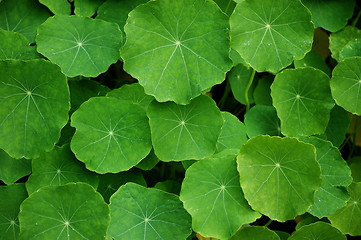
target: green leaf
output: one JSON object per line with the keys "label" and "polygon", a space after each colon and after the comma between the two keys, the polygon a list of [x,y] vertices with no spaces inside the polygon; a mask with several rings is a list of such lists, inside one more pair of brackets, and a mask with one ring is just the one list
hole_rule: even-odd
{"label": "green leaf", "polygon": [[50,15],[45,7],[41,5],[38,1],[32,0],[4,0],[0,2],[0,29],[21,33],[27,38],[29,42],[33,43],[35,39],[36,34],[36,30],[40,24],[44,22]]}
{"label": "green leaf", "polygon": [[347,189],[350,195],[350,198],[346,206],[340,209],[334,214],[328,217],[334,227],[338,228],[342,233],[351,235],[352,236],[361,236],[361,230],[360,228],[361,224],[361,183],[352,183]]}
{"label": "green leaf", "polygon": [[185,179],[183,180],[180,198],[184,204],[185,209],[191,214],[192,220],[193,230],[205,237],[211,237],[225,239],[233,235],[242,224],[246,224],[254,221],[261,216],[260,214],[252,210],[244,198],[242,190],[239,183],[239,175],[237,171],[236,161],[234,155],[222,158],[211,158],[202,160],[195,163],[187,169]]}
{"label": "green leaf", "polygon": [[258,82],[254,90],[253,95],[256,105],[268,105],[272,106],[271,90],[270,88],[273,81],[273,76],[269,75],[258,80]]}
{"label": "green leaf", "polygon": [[219,110],[212,99],[202,94],[201,96],[191,101],[190,105],[180,106],[172,102],[160,103],[154,101],[148,106],[147,113],[151,130],[151,134],[154,151],[158,158],[163,161],[175,161],[195,159],[200,159],[212,155],[216,149],[216,144],[224,121]]}
{"label": "green leaf", "polygon": [[153,149],[151,149],[150,153],[135,166],[135,167],[140,169],[143,170],[150,170],[160,161],[158,157],[155,154]]}
{"label": "green leaf", "polygon": [[0,40],[1,38],[0,47],[0,58],[1,60],[6,59],[33,59],[40,58],[40,56],[36,51],[35,47],[33,47],[29,46],[29,43],[27,39],[21,34],[14,32],[0,30]]}
{"label": "green leaf", "polygon": [[161,190],[146,188],[133,183],[127,183],[121,187],[110,199],[110,205],[111,221],[109,227],[108,232],[115,240],[122,239],[171,239],[173,240],[184,239],[191,234],[191,219],[189,215],[184,209],[177,195],[167,193]]}
{"label": "green leaf", "polygon": [[39,0],[39,2],[49,8],[49,10],[58,15],[69,15],[71,12],[71,6],[69,1],[67,0]]}
{"label": "green leaf", "polygon": [[181,188],[181,187],[180,183],[174,180],[165,180],[167,181],[159,182],[154,186],[154,188],[162,190],[166,192],[171,193],[178,195],[179,195]]}
{"label": "green leaf", "polygon": [[87,168],[98,173],[106,173],[110,172],[114,173],[127,170],[136,165],[142,159],[149,154],[151,147],[150,133],[147,116],[142,108],[130,102],[109,97],[93,97],[81,105],[79,109],[75,111],[71,118],[71,126],[76,128],[75,134],[71,141],[71,149],[79,160],[85,163]]}
{"label": "green leaf", "polygon": [[0,148],[0,180],[4,182],[5,184],[9,185],[15,182],[21,178],[30,174],[31,172],[31,161],[21,158],[23,159],[15,159],[11,157],[2,150]]}
{"label": "green leaf", "polygon": [[252,103],[254,102],[253,97],[253,92],[255,85],[253,81],[252,84],[249,88],[248,85],[250,80],[252,75],[253,75],[253,69],[249,67],[244,66],[243,64],[240,64],[236,66],[228,73],[228,78],[234,98],[238,101],[243,104],[246,104],[245,93],[248,86],[248,89],[248,103]]}
{"label": "green leaf", "polygon": [[345,59],[345,58],[359,56],[360,58],[361,54],[361,43],[360,39],[355,39],[357,40],[352,40],[348,42],[340,52],[339,56],[341,61]]}
{"label": "green leaf", "polygon": [[297,0],[285,0],[271,1],[256,0],[252,1],[243,1],[237,5],[230,18],[230,23],[231,47],[236,50],[247,63],[258,72],[268,71],[274,73],[291,64],[294,59],[301,59],[310,50],[313,39],[313,25],[311,21],[311,13]]}
{"label": "green leaf", "polygon": [[105,0],[75,0],[74,7],[75,5],[75,9],[74,11],[76,15],[85,17],[89,17],[93,16],[96,12],[98,8]]}
{"label": "green leaf", "polygon": [[283,222],[307,211],[313,203],[314,195],[315,191],[319,188],[321,183],[320,172],[320,167],[316,160],[314,145],[304,143],[292,138],[285,138],[265,136],[260,135],[253,138],[243,145],[238,156],[238,170],[240,174],[240,183],[245,195],[245,197],[253,209],[275,220]]}
{"label": "green leaf", "polygon": [[214,0],[222,11],[228,15],[230,15],[234,9],[236,5],[236,3],[232,0]]}
{"label": "green leaf", "polygon": [[302,2],[311,12],[312,16],[312,20],[315,26],[315,28],[320,27],[331,32],[335,32],[340,30],[347,24],[347,20],[353,16],[355,5],[355,0],[345,0],[341,1],[337,0],[302,0]]}
{"label": "green leaf", "polygon": [[333,69],[332,73],[332,77],[330,83],[332,95],[335,100],[336,104],[342,107],[346,110],[354,114],[361,115],[361,97],[360,93],[361,85],[361,57],[351,57],[353,58],[348,58],[341,62]]}
{"label": "green leaf", "polygon": [[[66,123],[68,119],[69,103],[69,92],[65,76],[61,73],[59,68],[56,65],[41,59],[25,61],[17,60],[6,60],[0,62],[0,74],[1,78],[0,85],[0,147],[8,153],[11,157],[18,158],[34,158],[44,151],[50,151],[58,140],[60,135],[60,130]],[[19,144],[12,144],[15,142]]]}
{"label": "green leaf", "polygon": [[83,164],[76,159],[74,155],[70,150],[69,144],[59,147],[56,146],[51,152],[44,153],[39,157],[32,160],[32,174],[26,183],[26,187],[29,194],[33,193],[40,188],[46,186],[57,186],[72,182],[84,182],[89,184],[95,188],[98,186],[98,176],[93,173],[88,171]]}
{"label": "green leaf", "polygon": [[262,105],[256,105],[250,109],[244,116],[245,120],[244,120],[248,137],[252,138],[253,137],[259,135],[281,136],[281,132],[280,121],[277,115],[276,109],[272,106]]}
{"label": "green leaf", "polygon": [[361,182],[361,157],[355,157],[353,158],[352,158],[348,161],[350,169],[351,169],[352,177],[354,182]]}
{"label": "green leaf", "polygon": [[0,186],[0,197],[1,195],[0,202],[0,239],[9,240],[15,240],[19,239],[19,227],[18,214],[20,209],[20,205],[27,196],[27,194],[24,183],[19,183],[6,186]]}
{"label": "green leaf", "polygon": [[329,76],[331,72],[330,68],[329,68],[320,54],[313,50],[312,50],[306,54],[305,57],[299,60],[295,60],[294,63],[295,67],[297,68],[308,67],[312,67],[320,70],[327,74]]}
{"label": "green leaf", "polygon": [[291,240],[306,240],[304,239],[311,240],[346,240],[346,236],[342,234],[339,230],[333,227],[329,224],[324,222],[318,221],[318,222],[308,225],[302,227],[298,230],[293,233],[288,239]]}
{"label": "green leaf", "polygon": [[237,150],[247,141],[246,130],[246,129],[243,123],[235,116],[228,112],[221,112],[222,116],[224,120],[223,126],[222,126],[220,135],[219,136],[216,147],[216,152],[220,152],[226,149],[237,149]]}
{"label": "green leaf", "polygon": [[273,100],[273,104],[277,111],[277,114],[281,122],[281,132],[287,136],[306,136],[323,133],[326,129],[330,116],[330,112],[334,105],[333,99],[331,95],[329,77],[321,71],[313,68],[299,68],[295,69],[287,69],[276,75],[275,79],[271,87],[271,95]]}
{"label": "green leaf", "polygon": [[85,183],[71,183],[61,186],[52,186],[44,187],[35,192],[21,204],[19,216],[20,224],[20,239],[73,239],[75,240],[86,239],[98,240],[104,239],[109,222],[109,209],[99,193],[98,193],[89,185]]}
{"label": "green leaf", "polygon": [[38,29],[38,33],[36,38],[37,50],[52,61],[60,66],[64,74],[70,77],[74,77],[80,75],[90,77],[94,77],[107,70],[110,65],[118,60],[120,56],[119,50],[121,45],[122,35],[117,24],[106,22],[102,20],[76,16],[67,16],[55,15],[43,23]]}
{"label": "green leaf", "polygon": [[198,96],[204,91],[216,84],[221,83],[225,78],[225,73],[229,71],[232,65],[231,61],[228,57],[229,52],[228,25],[228,17],[221,12],[214,2],[205,0],[181,0],[175,1],[159,0],[157,1],[150,1],[145,4],[140,5],[130,12],[124,29],[127,36],[127,40],[122,50],[122,57],[124,61],[124,69],[140,82],[147,94],[152,95],[160,102],[171,100],[179,104],[188,104],[190,100]]}
{"label": "green leaf", "polygon": [[329,38],[330,45],[329,47],[332,53],[332,57],[338,61],[340,60],[340,53],[343,48],[351,41],[354,41],[361,37],[361,30],[355,27],[351,26],[346,26],[346,27],[342,29],[342,30],[335,33],[332,33]]}
{"label": "green leaf", "polygon": [[245,226],[247,227],[242,227],[234,236],[229,239],[232,240],[241,240],[245,239],[250,240],[266,240],[264,239],[271,240],[280,240],[280,237],[274,232],[263,226]]}

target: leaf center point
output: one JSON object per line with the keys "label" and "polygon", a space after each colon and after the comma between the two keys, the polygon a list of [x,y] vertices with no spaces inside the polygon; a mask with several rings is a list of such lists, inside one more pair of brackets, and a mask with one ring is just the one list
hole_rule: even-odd
{"label": "leaf center point", "polygon": [[177,40],[175,43],[175,45],[179,46],[180,44],[181,46],[181,42]]}
{"label": "leaf center point", "polygon": [[220,189],[223,190],[225,190],[226,186],[225,185],[221,185]]}
{"label": "leaf center point", "polygon": [[180,123],[183,127],[185,125],[185,121],[181,121]]}
{"label": "leaf center point", "polygon": [[298,93],[296,96],[296,99],[300,99],[301,97]]}
{"label": "leaf center point", "polygon": [[32,92],[30,91],[26,91],[26,94],[29,96],[33,95],[32,94]]}
{"label": "leaf center point", "polygon": [[266,28],[269,29],[271,28],[271,25],[270,24],[266,24]]}
{"label": "leaf center point", "polygon": [[84,44],[81,42],[77,42],[77,46],[80,47]]}
{"label": "leaf center point", "polygon": [[277,163],[275,164],[276,168],[280,168],[281,167],[280,163]]}
{"label": "leaf center point", "polygon": [[149,222],[151,220],[149,218],[145,218],[144,220],[145,222]]}

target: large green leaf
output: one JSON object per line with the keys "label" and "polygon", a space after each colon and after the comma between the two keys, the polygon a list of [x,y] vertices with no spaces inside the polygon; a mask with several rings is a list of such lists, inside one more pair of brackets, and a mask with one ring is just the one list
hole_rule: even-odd
{"label": "large green leaf", "polygon": [[324,222],[318,221],[318,222],[308,225],[302,227],[298,230],[293,233],[288,239],[291,240],[306,240],[304,239],[311,240],[346,240],[346,236],[342,234],[339,230],[333,227],[329,224]]}
{"label": "large green leaf", "polygon": [[32,194],[21,204],[19,216],[20,226],[20,238],[36,240],[45,239],[68,239],[77,240],[92,239],[90,240],[104,239],[109,222],[109,211],[108,207],[99,193],[94,190],[90,185],[83,183],[71,183],[61,186],[48,186],[40,189]]}
{"label": "large green leaf", "polygon": [[165,161],[175,161],[195,159],[200,159],[212,155],[216,149],[216,144],[224,121],[219,110],[212,99],[207,96],[203,95],[191,101],[190,105],[181,106],[171,102],[161,103],[154,101],[148,106],[147,113],[151,130],[152,141],[155,153],[160,160]]}
{"label": "large green leaf", "polygon": [[355,41],[360,38],[361,38],[361,30],[353,26],[347,26],[340,31],[339,31],[330,35],[330,45],[329,47],[332,53],[332,57],[338,61],[340,60],[340,53],[343,48],[351,41]]}
{"label": "large green leaf", "polygon": [[346,110],[357,115],[361,115],[361,57],[352,57],[346,59],[338,64],[334,69],[332,73],[332,77],[330,83],[332,95],[338,105],[342,107]]}
{"label": "large green leaf", "polygon": [[299,141],[294,138],[285,138],[265,136],[261,135],[250,139],[246,144],[242,146],[238,158],[238,170],[240,174],[240,183],[245,195],[245,197],[253,209],[275,220],[284,221],[291,219],[300,214],[306,212],[313,203],[315,191],[319,188],[321,183],[320,172],[320,167],[316,160],[314,145],[304,143]]}
{"label": "large green leaf", "polygon": [[102,20],[76,16],[67,16],[55,15],[43,23],[38,29],[38,33],[36,38],[37,50],[52,61],[60,66],[64,74],[70,77],[81,75],[83,76],[94,77],[107,70],[110,65],[118,60],[120,56],[119,50],[121,45],[122,35],[117,24],[107,22]]}
{"label": "large green leaf", "polygon": [[20,178],[30,174],[31,172],[31,161],[26,159],[15,159],[11,157],[2,150],[0,148],[0,180],[4,182],[4,183],[8,185],[13,183],[20,179]]}
{"label": "large green leaf", "polygon": [[273,104],[277,111],[277,114],[281,122],[281,132],[287,136],[306,136],[323,133],[326,129],[330,118],[330,112],[334,105],[333,99],[331,95],[329,77],[323,72],[317,69],[306,67],[308,68],[287,69],[276,75],[276,77],[271,87],[271,95],[273,100]]}
{"label": "large green leaf", "polygon": [[186,239],[191,232],[191,218],[182,205],[182,203],[176,195],[167,193],[161,190],[146,188],[133,183],[127,183],[121,187],[110,199],[110,206],[111,220],[108,231],[108,234],[117,240],[120,239],[165,239],[180,240]]}
{"label": "large green leaf", "polygon": [[91,185],[96,188],[98,184],[98,176],[91,172],[86,169],[84,165],[76,159],[74,155],[70,150],[70,148],[68,144],[61,147],[56,147],[50,152],[44,153],[39,157],[32,160],[32,174],[26,183],[26,187],[29,194],[30,194],[42,187],[47,186],[57,186],[72,182],[85,182]]}
{"label": "large green leaf", "polygon": [[222,158],[209,158],[195,163],[187,169],[185,178],[183,182],[180,197],[184,204],[185,209],[191,214],[192,220],[193,230],[205,237],[213,237],[223,239],[227,239],[233,235],[242,224],[246,224],[254,221],[262,215],[252,210],[244,198],[242,190],[239,183],[239,175],[237,171],[236,161],[234,155]]}
{"label": "large green leaf", "polygon": [[275,233],[277,232],[272,231],[267,228],[263,226],[245,226],[247,227],[243,227],[229,240],[267,240],[280,240],[280,237]]}
{"label": "large green leaf", "polygon": [[301,59],[310,50],[313,39],[313,26],[310,12],[303,6],[299,0],[272,0],[268,1],[260,0],[244,1],[239,3],[230,17],[231,37],[231,47],[237,51],[246,62],[252,66],[258,72],[268,71],[274,73],[289,65],[295,59]]}
{"label": "large green leaf", "polygon": [[36,51],[35,47],[29,46],[29,43],[27,39],[21,34],[14,32],[7,31],[3,30],[0,30],[0,40],[1,38],[0,47],[0,58],[1,60],[6,59],[33,59],[40,58],[40,56]]}
{"label": "large green leaf", "polygon": [[98,173],[105,173],[110,172],[114,173],[127,170],[134,166],[150,152],[151,148],[150,132],[149,128],[148,119],[144,111],[141,107],[130,102],[110,97],[93,97],[81,105],[79,109],[75,111],[71,118],[71,126],[76,128],[75,134],[71,141],[71,148],[79,160],[85,163],[87,168]]}
{"label": "large green leaf", "polygon": [[41,5],[38,1],[34,0],[4,0],[0,2],[0,29],[21,33],[27,38],[30,43],[34,42],[37,28],[42,23],[49,17],[49,13],[45,7]]}
{"label": "large green leaf", "polygon": [[26,61],[16,60],[6,60],[0,62],[0,124],[0,147],[4,150],[11,156],[15,158],[34,158],[44,151],[50,151],[58,140],[60,135],[61,128],[65,125],[68,120],[69,102],[69,91],[65,77],[57,66],[47,61],[38,59]]}
{"label": "large green leaf", "polygon": [[190,100],[196,97],[214,85],[222,82],[225,78],[225,73],[231,68],[232,64],[229,58],[228,19],[221,11],[214,2],[206,0],[159,0],[157,1],[150,1],[145,4],[140,5],[130,12],[124,29],[127,36],[127,40],[122,50],[122,57],[124,61],[124,69],[139,81],[147,94],[155,96],[157,100],[162,102],[172,100],[179,104],[188,104]]}

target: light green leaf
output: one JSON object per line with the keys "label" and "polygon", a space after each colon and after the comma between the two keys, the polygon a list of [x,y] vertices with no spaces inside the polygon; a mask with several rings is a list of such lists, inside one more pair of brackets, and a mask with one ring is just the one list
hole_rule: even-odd
{"label": "light green leaf", "polygon": [[140,82],[144,88],[146,94],[153,95],[160,102],[171,100],[179,104],[188,104],[190,100],[198,96],[204,91],[216,84],[221,83],[225,78],[225,73],[229,71],[232,65],[231,61],[228,56],[229,52],[228,25],[228,18],[216,5],[213,1],[203,0],[180,0],[176,1],[164,0],[150,1],[145,4],[140,5],[130,12],[124,29],[127,36],[127,40],[122,50],[122,57],[124,61],[124,69]]}
{"label": "light green leaf", "polygon": [[150,170],[160,161],[158,157],[155,154],[153,148],[148,155],[138,163],[135,167],[140,169],[143,170]]}
{"label": "light green leaf", "polygon": [[304,143],[299,141],[294,138],[285,138],[265,136],[260,135],[253,138],[243,145],[238,156],[238,170],[240,174],[240,183],[245,195],[245,197],[253,209],[275,220],[283,222],[307,211],[313,203],[315,191],[319,188],[321,183],[320,172],[320,167],[316,160],[314,145]]}
{"label": "light green leaf", "polygon": [[46,8],[37,1],[33,0],[4,0],[0,2],[0,29],[21,33],[27,38],[29,42],[33,43],[35,39],[36,31],[39,25],[45,21],[50,15]]}
{"label": "light green leaf", "polygon": [[74,4],[75,8],[74,12],[75,12],[76,15],[85,17],[89,17],[93,16],[96,12],[98,8],[105,0],[75,0]]}
{"label": "light green leaf", "polygon": [[273,77],[272,75],[268,75],[258,80],[258,82],[254,90],[253,95],[256,105],[268,105],[272,106],[271,90],[270,88],[273,81]]}
{"label": "light green leaf", "polygon": [[111,220],[108,231],[108,234],[116,240],[121,239],[160,239],[185,240],[191,233],[191,218],[183,207],[177,195],[167,193],[161,190],[146,188],[133,183],[127,183],[121,187],[110,199],[110,206]]}
{"label": "light green leaf", "polygon": [[49,10],[58,15],[69,15],[71,12],[71,6],[69,1],[67,0],[39,0],[39,2],[49,8]]}
{"label": "light green leaf", "polygon": [[340,52],[350,41],[354,41],[361,37],[361,30],[355,27],[351,26],[346,26],[346,27],[342,29],[342,30],[335,33],[332,33],[329,38],[330,45],[329,47],[332,53],[332,57],[338,61],[340,60]]}
{"label": "light green leaf", "polygon": [[296,68],[309,67],[313,67],[322,71],[328,75],[329,76],[331,72],[330,68],[329,68],[320,54],[313,50],[312,50],[306,54],[302,59],[293,61]]}
{"label": "light green leaf", "polygon": [[304,239],[311,240],[346,240],[346,236],[342,234],[339,230],[333,227],[329,224],[324,222],[318,221],[318,222],[308,225],[302,227],[298,230],[293,233],[288,239],[291,240],[306,240]]}
{"label": "light green leaf", "polygon": [[98,176],[91,172],[86,169],[84,165],[76,159],[74,155],[70,150],[69,144],[59,147],[56,146],[51,152],[44,153],[39,157],[32,160],[32,173],[27,182],[26,183],[26,187],[29,194],[33,193],[40,188],[46,186],[57,186],[72,182],[84,182],[89,184],[95,188],[98,186]]}
{"label": "light green leaf", "polygon": [[281,122],[281,132],[287,136],[306,136],[323,133],[326,129],[330,118],[330,112],[334,105],[333,99],[331,95],[329,77],[323,72],[317,69],[311,68],[298,68],[296,69],[287,69],[276,75],[275,79],[271,87],[271,95],[273,100],[273,104],[277,111],[277,114]]}
{"label": "light green leaf", "polygon": [[171,102],[161,103],[154,101],[148,106],[147,113],[151,130],[151,134],[154,151],[158,158],[163,161],[175,161],[195,159],[200,159],[212,155],[216,149],[216,144],[224,121],[218,108],[213,100],[209,96],[202,95],[191,101],[190,105],[181,106]]}
{"label": "light green leaf", "polygon": [[334,227],[338,228],[342,233],[351,235],[352,236],[361,236],[361,230],[360,228],[361,224],[361,183],[353,183],[347,188],[349,195],[350,193],[350,198],[346,206],[340,209],[334,214],[328,217]]}
{"label": "light green leaf", "polygon": [[67,16],[55,15],[43,23],[38,29],[38,33],[36,38],[37,50],[52,61],[60,66],[64,74],[70,77],[74,77],[80,75],[90,77],[94,77],[107,70],[110,65],[118,60],[120,56],[119,50],[121,45],[122,35],[117,24],[106,22],[102,20],[76,16]]}
{"label": "light green leaf", "polygon": [[345,46],[340,52],[339,56],[341,61],[345,59],[345,58],[359,56],[360,58],[361,54],[361,40],[359,39],[355,39],[357,40],[352,40],[348,42]]}
{"label": "light green leaf", "polygon": [[0,62],[0,124],[0,147],[8,153],[11,157],[18,158],[34,158],[44,151],[50,151],[58,140],[60,135],[61,128],[65,125],[68,120],[69,102],[69,92],[65,76],[61,73],[59,68],[55,65],[47,61],[38,59],[26,61],[16,60],[6,60]]}
{"label": "light green leaf", "polygon": [[127,170],[136,165],[142,159],[148,155],[151,149],[150,131],[147,117],[144,110],[141,107],[130,102],[109,97],[93,97],[81,105],[79,109],[75,111],[71,118],[71,126],[76,128],[75,134],[71,141],[71,149],[79,160],[85,163],[87,168],[98,173],[106,173],[110,172],[114,173]]}
{"label": "light green leaf", "polygon": [[236,50],[247,63],[258,72],[268,71],[274,73],[291,64],[294,59],[301,59],[310,50],[313,39],[313,25],[311,21],[311,13],[297,0],[285,0],[271,1],[256,0],[252,1],[243,1],[237,5],[230,18],[230,23],[231,47]]}
{"label": "light green leaf", "polygon": [[335,100],[336,104],[342,107],[346,110],[354,114],[361,115],[361,78],[361,57],[351,57],[353,58],[348,58],[341,62],[333,69],[332,73],[332,77],[330,83],[332,95]]}
{"label": "light green leaf", "polygon": [[[243,104],[247,104],[245,97],[246,88],[248,87],[249,82],[254,70],[252,68],[244,66],[243,64],[240,64],[236,66],[228,73],[228,78],[234,98],[238,101]],[[252,84],[249,88],[248,91],[248,103],[250,104],[254,102],[253,97],[253,92],[255,85],[253,81]]]}
{"label": "light green leaf", "polygon": [[20,238],[37,240],[44,239],[63,239],[82,240],[87,239],[96,240],[104,239],[109,222],[109,211],[108,207],[99,193],[94,190],[91,186],[85,183],[70,183],[62,186],[50,186],[44,187],[35,192],[22,203],[20,207],[19,219],[20,223]]}
{"label": "light green leaf", "polygon": [[192,220],[193,230],[205,237],[227,239],[233,235],[242,224],[246,224],[254,221],[262,215],[252,210],[244,198],[242,190],[239,184],[239,175],[237,171],[236,161],[234,155],[222,158],[211,158],[202,160],[195,163],[187,169],[185,178],[182,184],[180,198],[184,204],[185,209],[191,214]]}
{"label": "light green leaf", "polygon": [[5,184],[9,185],[15,182],[21,178],[30,174],[31,172],[31,161],[26,159],[15,159],[11,157],[2,150],[0,148],[0,180],[4,182]]}
{"label": "light green leaf", "polygon": [[243,227],[229,240],[246,240],[244,239],[251,240],[280,240],[280,237],[274,232],[263,226],[245,226],[247,227]]}
{"label": "light green leaf", "polygon": [[21,34],[14,32],[2,30],[0,30],[0,40],[1,38],[0,47],[0,58],[1,60],[6,59],[33,59],[40,58],[40,56],[36,51],[35,47],[33,47],[29,46],[29,43],[27,39]]}

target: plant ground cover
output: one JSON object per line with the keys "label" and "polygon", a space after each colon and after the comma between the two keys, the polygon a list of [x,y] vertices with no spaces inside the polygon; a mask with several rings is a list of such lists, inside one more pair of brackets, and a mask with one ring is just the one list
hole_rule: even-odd
{"label": "plant ground cover", "polygon": [[216,239],[293,240],[304,239],[333,240],[356,239],[361,236],[361,36],[361,4],[353,0],[59,0],[0,0],[0,239],[68,239],[150,239]]}

